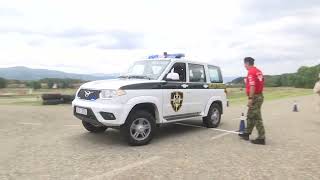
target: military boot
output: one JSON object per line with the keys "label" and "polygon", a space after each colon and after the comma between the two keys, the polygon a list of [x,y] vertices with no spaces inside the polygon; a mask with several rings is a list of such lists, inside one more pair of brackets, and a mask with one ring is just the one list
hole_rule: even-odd
{"label": "military boot", "polygon": [[239,135],[242,139],[246,140],[250,140],[249,139],[250,134],[248,133],[239,133]]}
{"label": "military boot", "polygon": [[255,144],[264,145],[265,145],[265,139],[254,139],[256,140],[251,140],[251,143]]}

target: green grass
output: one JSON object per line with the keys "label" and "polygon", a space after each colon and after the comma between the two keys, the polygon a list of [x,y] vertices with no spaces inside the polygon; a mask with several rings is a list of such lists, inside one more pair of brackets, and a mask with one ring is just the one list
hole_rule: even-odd
{"label": "green grass", "polygon": [[[313,93],[311,89],[292,88],[290,87],[278,87],[276,88],[265,88],[264,92],[264,96],[266,101],[281,99],[285,98],[301,96],[310,95]],[[245,89],[241,90],[240,88],[229,88],[228,91],[228,97],[230,101],[230,103],[235,104],[245,103],[247,101],[247,97],[245,91]]]}

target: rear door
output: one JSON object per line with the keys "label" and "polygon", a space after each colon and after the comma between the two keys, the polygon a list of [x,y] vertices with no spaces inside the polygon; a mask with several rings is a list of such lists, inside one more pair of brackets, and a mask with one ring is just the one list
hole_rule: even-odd
{"label": "rear door", "polygon": [[225,91],[225,87],[223,83],[223,80],[220,68],[216,66],[208,65],[208,68],[209,84],[210,82],[209,87],[210,90],[208,96],[212,97],[214,96],[219,97],[222,101],[224,108],[226,105],[226,103],[227,99]]}
{"label": "rear door", "polygon": [[188,92],[190,95],[190,103],[192,104],[189,111],[191,111],[199,114],[203,112],[207,102],[210,97],[209,94],[209,86],[207,82],[206,72],[205,70],[205,66],[201,64],[196,64],[188,63],[188,71],[189,77],[188,88]]}

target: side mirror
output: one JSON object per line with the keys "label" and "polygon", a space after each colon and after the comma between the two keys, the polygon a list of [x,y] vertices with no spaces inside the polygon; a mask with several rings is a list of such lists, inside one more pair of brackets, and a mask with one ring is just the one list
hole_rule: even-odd
{"label": "side mirror", "polygon": [[179,78],[179,74],[178,73],[170,72],[171,73],[167,74],[166,79],[168,80],[177,81],[181,78]]}

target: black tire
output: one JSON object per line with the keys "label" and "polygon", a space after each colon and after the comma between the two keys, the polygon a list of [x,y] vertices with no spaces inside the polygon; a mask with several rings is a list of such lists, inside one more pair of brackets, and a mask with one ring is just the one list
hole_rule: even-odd
{"label": "black tire", "polygon": [[108,127],[102,126],[95,126],[85,121],[82,121],[82,123],[85,129],[89,131],[89,132],[96,133],[100,133],[104,132],[107,128]]}
{"label": "black tire", "polygon": [[53,100],[62,99],[62,95],[60,94],[42,94],[42,99],[45,100]]}
{"label": "black tire", "polygon": [[206,126],[208,128],[215,128],[219,126],[221,120],[222,108],[219,104],[215,103],[213,103],[210,108],[208,114],[209,115],[203,118],[203,122],[204,126]]}
{"label": "black tire", "polygon": [[59,99],[52,99],[50,100],[43,100],[42,104],[45,105],[56,105],[64,103],[63,102],[63,100]]}
{"label": "black tire", "polygon": [[[125,137],[129,145],[136,146],[145,145],[149,143],[152,139],[153,138],[156,127],[155,118],[148,112],[140,110],[137,110],[137,111],[130,113],[123,127],[121,127],[121,130]],[[138,133],[137,137],[134,137],[133,133],[134,134],[135,134]],[[138,126],[139,126],[139,124],[141,128],[133,128]],[[143,133],[144,134],[146,135],[144,137]],[[141,126],[142,123],[142,128]]]}

